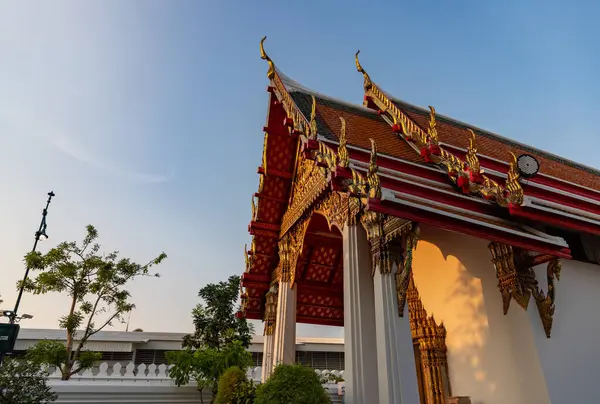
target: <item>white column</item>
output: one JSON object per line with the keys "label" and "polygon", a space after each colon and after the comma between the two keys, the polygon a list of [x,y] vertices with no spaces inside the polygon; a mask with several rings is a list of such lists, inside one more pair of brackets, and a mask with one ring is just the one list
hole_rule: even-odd
{"label": "white column", "polygon": [[289,364],[296,364],[296,355],[295,351],[296,345],[296,288],[290,288],[289,283],[280,281],[279,286],[274,342],[273,367],[280,363]]}
{"label": "white column", "polygon": [[399,317],[395,280],[396,264],[391,274],[381,274],[377,267],[374,276],[375,316],[375,326],[377,338],[377,361],[379,369],[378,377],[379,403],[384,404],[420,404],[413,345],[407,304],[405,308],[404,318]]}
{"label": "white column", "polygon": [[269,377],[272,371],[273,367],[273,358],[274,338],[274,334],[264,335],[263,352],[263,356],[261,377],[261,381],[264,383]]}
{"label": "white column", "polygon": [[360,404],[379,403],[378,392],[378,378],[377,355],[375,327],[375,315],[373,281],[371,274],[371,265],[370,250],[365,230],[359,225],[346,225],[343,232],[343,246],[344,262],[343,272],[344,294],[344,325],[345,347],[345,403],[350,404]]}

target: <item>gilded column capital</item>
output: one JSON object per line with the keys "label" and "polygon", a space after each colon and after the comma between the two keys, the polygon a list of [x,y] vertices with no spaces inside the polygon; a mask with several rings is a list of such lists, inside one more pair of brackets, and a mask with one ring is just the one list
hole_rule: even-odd
{"label": "gilded column capital", "polygon": [[400,317],[404,316],[405,307],[407,298],[407,294],[409,287],[409,283],[412,276],[412,270],[413,252],[416,248],[420,232],[419,226],[413,224],[405,234],[403,234],[403,255],[402,266],[399,265],[395,276],[398,305],[398,313]]}
{"label": "gilded column capital", "polygon": [[275,329],[276,322],[277,300],[277,286],[272,286],[270,290],[267,292],[266,297],[264,316],[264,320],[265,324],[264,329],[264,334],[265,336],[273,334]]}
{"label": "gilded column capital", "polygon": [[364,211],[361,216],[361,221],[367,233],[367,237],[370,244],[372,256],[372,275],[378,266],[381,274],[392,274],[392,269],[394,264],[399,265],[402,257],[402,249],[401,240],[404,235],[409,233],[412,228],[412,223],[406,220],[371,211]]}

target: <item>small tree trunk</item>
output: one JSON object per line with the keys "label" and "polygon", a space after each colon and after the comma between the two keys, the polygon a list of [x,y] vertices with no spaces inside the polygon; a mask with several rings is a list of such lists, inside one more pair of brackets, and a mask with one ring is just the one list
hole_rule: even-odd
{"label": "small tree trunk", "polygon": [[[67,332],[66,345],[67,358],[62,371],[62,380],[69,380],[71,376],[71,372],[74,364],[73,360],[71,357],[73,347],[74,337],[75,332],[76,334],[76,329],[71,329],[67,328],[66,331]],[[77,295],[73,295],[72,301],[69,313],[69,319],[73,314],[74,313],[77,299]]]}

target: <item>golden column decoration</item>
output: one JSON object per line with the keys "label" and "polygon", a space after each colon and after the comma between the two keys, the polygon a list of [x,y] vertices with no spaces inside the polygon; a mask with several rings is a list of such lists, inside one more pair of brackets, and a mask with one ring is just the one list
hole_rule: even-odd
{"label": "golden column decoration", "polygon": [[442,323],[438,325],[433,316],[428,316],[426,311],[423,305],[411,274],[409,278],[407,294],[407,300],[409,308],[409,318],[413,340],[418,344],[422,371],[425,397],[424,400],[426,404],[446,404],[446,397],[451,397],[451,392],[448,373],[447,349],[445,341],[446,337],[446,331],[445,327]]}
{"label": "golden column decoration", "polygon": [[277,294],[276,289],[272,287],[266,295],[266,299],[264,315],[264,323],[265,321],[264,330],[264,336],[273,335],[275,328],[276,322],[277,300]]}

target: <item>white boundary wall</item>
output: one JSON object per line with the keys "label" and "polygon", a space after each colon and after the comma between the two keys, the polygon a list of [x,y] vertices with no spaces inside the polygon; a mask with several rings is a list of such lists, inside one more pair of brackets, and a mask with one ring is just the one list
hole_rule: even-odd
{"label": "white boundary wall", "polygon": [[[168,367],[164,365],[138,365],[137,367],[132,363],[123,368],[120,364],[110,365],[103,363],[100,367],[98,373],[94,374],[92,370],[88,370],[82,374],[73,376],[69,381],[60,381],[60,374],[57,370],[49,376],[49,384],[59,396],[57,404],[75,403],[90,404],[126,403],[185,404],[200,403],[200,394],[193,384],[179,387],[175,386],[168,376]],[[342,403],[342,397],[338,395],[338,386],[334,384],[326,384],[333,403]],[[248,370],[248,377],[258,383],[261,378],[261,367]],[[337,376],[343,376],[343,372],[315,370],[320,374],[331,373]],[[204,403],[210,403],[210,392],[204,394]]]}

